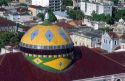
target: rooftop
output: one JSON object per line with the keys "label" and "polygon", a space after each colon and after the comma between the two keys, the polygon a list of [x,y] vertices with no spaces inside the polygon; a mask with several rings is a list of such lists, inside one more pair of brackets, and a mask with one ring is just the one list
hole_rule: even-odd
{"label": "rooftop", "polygon": [[16,26],[16,23],[12,21],[2,18],[0,18],[0,26]]}
{"label": "rooftop", "polygon": [[88,48],[84,47],[75,47],[75,54],[78,55],[78,59],[80,55],[81,56],[79,60],[69,69],[66,71],[62,73],[53,73],[42,70],[38,68],[30,63],[24,58],[23,54],[19,52],[17,53],[11,53],[0,56],[0,77],[1,81],[70,81],[75,80],[88,78],[101,76],[108,75],[123,73],[125,73],[125,67],[118,62],[115,61],[110,58],[93,51]]}
{"label": "rooftop", "polygon": [[120,63],[124,65],[125,67],[125,51],[120,51],[122,52],[115,52],[108,54],[105,55]]}
{"label": "rooftop", "polygon": [[1,12],[6,11],[8,11],[4,8],[0,8],[0,10]]}
{"label": "rooftop", "polygon": [[45,9],[45,7],[32,5],[29,5],[29,7],[39,9]]}
{"label": "rooftop", "polygon": [[119,39],[119,36],[114,32],[108,32],[108,35],[113,39]]}
{"label": "rooftop", "polygon": [[88,27],[84,27],[80,28],[75,31],[76,30],[72,31],[71,32],[77,35],[84,36],[89,37],[87,38],[92,38],[97,37],[101,38],[102,32],[98,30],[93,30],[92,28]]}

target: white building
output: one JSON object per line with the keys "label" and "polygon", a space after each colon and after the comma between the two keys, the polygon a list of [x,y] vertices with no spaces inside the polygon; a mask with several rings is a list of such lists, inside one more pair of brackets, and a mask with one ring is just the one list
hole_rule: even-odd
{"label": "white building", "polygon": [[40,6],[45,7],[49,7],[51,10],[56,11],[60,11],[61,9],[62,4],[62,0],[32,0],[32,5]]}
{"label": "white building", "polygon": [[102,36],[101,41],[101,48],[109,52],[111,52],[118,48],[120,45],[120,43],[119,38],[117,34],[113,32],[107,32],[109,33],[105,32]]}
{"label": "white building", "polygon": [[21,52],[17,49],[15,49],[11,46],[4,46],[6,47],[2,48],[1,49],[0,55],[7,54],[5,53],[10,53]]}
{"label": "white building", "polygon": [[9,13],[8,16],[7,20],[8,19],[12,21],[16,21],[14,22],[20,23],[33,20],[33,16],[28,14],[23,14],[13,13]]}
{"label": "white building", "polygon": [[93,28],[94,30],[98,30],[98,29],[107,27],[107,24],[104,22],[99,21],[101,22],[98,21],[92,21],[88,19],[85,18],[84,20],[84,24],[89,27]]}
{"label": "white building", "polygon": [[94,10],[97,14],[101,14],[110,15],[111,17],[112,13],[112,5],[107,3],[96,3],[88,2],[80,1],[79,4],[79,8],[80,6],[81,11],[83,11],[85,15],[91,16],[91,15]]}
{"label": "white building", "polygon": [[89,2],[93,2],[100,3],[108,3],[113,4],[112,0],[89,0]]}

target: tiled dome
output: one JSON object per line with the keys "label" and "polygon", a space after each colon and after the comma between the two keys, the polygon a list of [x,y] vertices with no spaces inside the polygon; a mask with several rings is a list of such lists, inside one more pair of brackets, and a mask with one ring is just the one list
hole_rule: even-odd
{"label": "tiled dome", "polygon": [[48,26],[42,25],[39,25],[35,26],[28,31],[22,38],[21,41],[20,46],[33,49],[45,49],[49,50],[54,49],[63,49],[73,47],[73,44],[71,40],[69,35],[64,31],[65,30],[61,28],[56,25],[46,25]]}
{"label": "tiled dome", "polygon": [[20,44],[20,50],[24,52],[26,59],[30,61],[33,64],[37,66],[42,69],[49,71],[59,72],[64,70],[69,67],[72,63],[74,57],[73,52],[73,43],[70,37],[64,30],[64,29],[56,25],[39,25],[32,27],[22,38]]}

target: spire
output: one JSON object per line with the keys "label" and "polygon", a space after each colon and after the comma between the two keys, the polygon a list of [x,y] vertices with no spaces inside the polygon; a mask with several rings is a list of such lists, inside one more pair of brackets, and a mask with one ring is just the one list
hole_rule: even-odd
{"label": "spire", "polygon": [[49,25],[50,24],[49,19],[48,9],[45,14],[43,25]]}
{"label": "spire", "polygon": [[44,22],[47,18],[47,21],[49,19],[49,15],[47,11],[45,14]]}

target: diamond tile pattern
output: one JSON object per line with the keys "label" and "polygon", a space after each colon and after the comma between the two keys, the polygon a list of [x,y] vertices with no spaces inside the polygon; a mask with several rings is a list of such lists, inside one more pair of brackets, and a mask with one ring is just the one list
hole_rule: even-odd
{"label": "diamond tile pattern", "polygon": [[54,35],[53,34],[49,29],[46,33],[46,37],[49,42],[51,42],[51,40],[52,40]]}
{"label": "diamond tile pattern", "polygon": [[31,40],[32,40],[38,35],[39,31],[38,30],[34,31],[31,35]]}
{"label": "diamond tile pattern", "polygon": [[48,62],[42,63],[47,66],[48,66],[57,70],[64,70],[71,62],[71,60],[66,58],[59,58]]}
{"label": "diamond tile pattern", "polygon": [[67,37],[66,34],[61,30],[58,31],[62,38],[63,37],[66,41]]}
{"label": "diamond tile pattern", "polygon": [[37,64],[43,63],[41,62],[43,61],[39,58],[35,58],[33,61]]}

